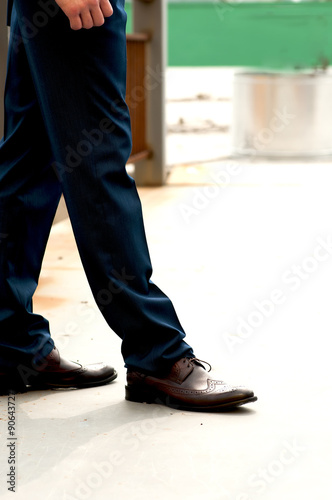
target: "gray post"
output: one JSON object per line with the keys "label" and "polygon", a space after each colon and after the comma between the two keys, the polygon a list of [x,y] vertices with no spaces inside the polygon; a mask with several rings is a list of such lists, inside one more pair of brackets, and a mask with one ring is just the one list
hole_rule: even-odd
{"label": "gray post", "polygon": [[147,65],[146,69],[147,75],[146,83],[147,101],[147,145],[153,152],[151,158],[145,159],[140,161],[135,164],[135,180],[138,185],[161,185],[165,183],[167,174],[166,169],[166,135],[165,112],[165,75],[167,60],[167,0],[133,0],[133,29],[135,33],[142,32],[148,32],[151,36],[151,40],[148,44],[147,49]]}
{"label": "gray post", "polygon": [[6,69],[7,54],[8,44],[8,33],[6,23],[6,2],[1,0],[0,7],[0,138],[2,137],[3,133],[4,112],[3,105],[4,87],[5,83]]}

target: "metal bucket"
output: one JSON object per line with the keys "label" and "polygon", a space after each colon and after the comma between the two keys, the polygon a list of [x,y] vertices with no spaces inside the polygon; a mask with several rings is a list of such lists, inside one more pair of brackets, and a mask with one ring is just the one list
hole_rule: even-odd
{"label": "metal bucket", "polygon": [[257,73],[236,73],[234,80],[234,103],[232,135],[233,149],[234,154],[247,155],[282,157],[303,157],[325,155],[332,155],[332,75],[323,73],[308,74],[300,73]]}

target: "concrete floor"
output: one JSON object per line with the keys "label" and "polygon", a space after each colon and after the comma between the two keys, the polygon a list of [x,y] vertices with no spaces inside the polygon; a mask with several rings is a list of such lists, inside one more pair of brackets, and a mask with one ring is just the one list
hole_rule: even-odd
{"label": "concrete floor", "polygon": [[[225,414],[201,414],[171,410],[161,406],[130,403],[124,400],[125,371],[120,353],[120,341],[109,329],[93,302],[78,256],[68,220],[64,220],[53,227],[34,307],[50,319],[53,337],[65,357],[84,362],[103,360],[113,363],[119,371],[119,379],[107,386],[84,390],[38,391],[16,396],[18,472],[16,499],[84,500],[88,499],[155,500],[208,498],[212,500],[306,500],[331,498],[330,463],[332,439],[331,368],[330,354],[332,277],[331,166],[328,161],[302,162],[271,162],[254,160],[182,161],[186,154],[182,151],[183,156],[173,169],[167,186],[160,188],[139,188],[154,270],[154,281],[170,295],[197,356],[210,362],[226,381],[251,386],[259,397],[257,402]],[[3,451],[0,458],[0,493],[5,498],[13,498],[6,489],[7,453]],[[7,397],[1,397],[0,431],[4,441],[7,436]]]}

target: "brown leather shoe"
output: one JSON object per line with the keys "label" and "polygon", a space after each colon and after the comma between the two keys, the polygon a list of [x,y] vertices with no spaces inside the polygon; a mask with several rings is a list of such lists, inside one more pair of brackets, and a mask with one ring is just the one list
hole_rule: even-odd
{"label": "brown leather shoe", "polygon": [[220,411],[248,403],[256,401],[257,399],[252,391],[241,386],[235,387],[228,385],[224,382],[212,378],[205,369],[201,361],[196,358],[182,358],[174,364],[168,376],[161,378],[151,375],[144,374],[136,371],[128,370],[126,392],[125,398],[130,401],[163,404],[172,408],[195,411]]}
{"label": "brown leather shoe", "polygon": [[58,350],[55,346],[50,354],[44,359],[42,365],[38,368],[33,369],[21,365],[14,371],[0,372],[0,389],[3,394],[7,392],[25,392],[28,388],[32,389],[53,388],[85,388],[107,384],[112,381],[117,377],[117,373],[112,367],[102,363],[91,364],[84,366],[78,363],[66,360],[61,357]]}

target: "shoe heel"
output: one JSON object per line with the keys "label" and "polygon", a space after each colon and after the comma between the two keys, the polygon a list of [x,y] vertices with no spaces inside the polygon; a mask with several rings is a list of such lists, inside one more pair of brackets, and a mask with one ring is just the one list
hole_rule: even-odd
{"label": "shoe heel", "polygon": [[7,373],[0,376],[0,395],[7,395],[27,392],[27,388],[25,384],[20,376],[17,371],[12,371]]}
{"label": "shoe heel", "polygon": [[141,388],[130,386],[126,386],[125,389],[125,399],[129,401],[135,402],[146,403],[152,403],[155,401],[155,397],[149,392]]}

